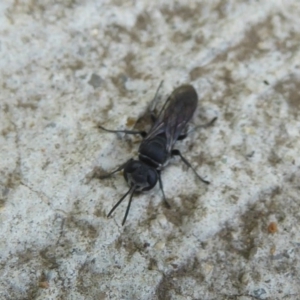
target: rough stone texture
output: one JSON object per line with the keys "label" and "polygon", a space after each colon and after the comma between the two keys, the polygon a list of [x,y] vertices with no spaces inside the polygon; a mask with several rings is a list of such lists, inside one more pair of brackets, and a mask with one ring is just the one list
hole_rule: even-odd
{"label": "rough stone texture", "polygon": [[[299,195],[300,181],[300,111],[300,5],[299,1],[242,1],[130,1],[112,0],[102,1],[17,0],[0,2],[1,25],[0,30],[0,134],[0,299],[202,299],[300,299],[300,203]],[[108,171],[136,154],[139,139],[106,133],[97,129],[98,122],[109,128],[132,128],[144,112],[162,78],[161,102],[177,86],[186,82],[193,84],[199,93],[200,105],[194,124],[202,124],[217,115],[218,119],[214,126],[196,131],[177,145],[201,175],[212,182],[206,187],[175,158],[163,172],[164,191],[173,207],[169,210],[162,205],[161,193],[158,187],[147,193],[135,196],[127,222],[123,228],[121,224],[127,201],[116,210],[110,220],[105,216],[127,188],[121,174],[104,181],[85,179],[96,166]]]}

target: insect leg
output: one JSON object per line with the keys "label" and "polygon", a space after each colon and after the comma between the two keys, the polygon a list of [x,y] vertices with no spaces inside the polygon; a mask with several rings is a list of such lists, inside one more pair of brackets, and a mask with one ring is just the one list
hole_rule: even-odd
{"label": "insect leg", "polygon": [[174,156],[180,156],[181,160],[190,168],[192,169],[195,174],[202,182],[206,184],[210,184],[210,182],[203,179],[196,171],[188,161],[184,158],[179,150],[175,149],[174,148],[171,152],[171,155]]}
{"label": "insect leg", "polygon": [[119,171],[123,170],[127,164],[128,163],[133,159],[130,159],[130,160],[124,163],[118,167],[113,171],[109,173],[103,174],[101,174],[99,170],[98,171],[98,167],[97,169],[93,171],[93,175],[90,177],[94,178],[103,179],[111,177],[113,174],[118,172]]}
{"label": "insect leg", "polygon": [[154,97],[150,106],[150,109],[151,119],[153,123],[156,121],[157,117],[155,115],[154,111],[156,107],[157,103],[158,95],[158,93],[160,89],[163,84],[163,81],[161,81],[157,89]]}
{"label": "insect leg", "polygon": [[186,133],[181,135],[177,138],[177,142],[179,140],[181,140],[185,139],[188,135],[189,132]]}
{"label": "insect leg", "polygon": [[205,128],[209,127],[213,125],[217,119],[217,117],[214,117],[212,120],[205,124],[199,125],[195,127],[191,130],[187,133],[194,131],[192,130],[195,130],[199,128]]}
{"label": "insect leg", "polygon": [[167,200],[166,199],[165,194],[163,189],[163,185],[161,177],[161,173],[159,171],[158,173],[159,185],[163,195],[163,199],[167,208],[170,208],[171,207]]}
{"label": "insect leg", "polygon": [[107,129],[103,127],[100,125],[98,125],[98,129],[99,128],[107,132],[113,133],[117,133],[134,134],[139,134],[144,138],[146,137],[147,133],[145,131],[141,131],[127,130],[113,130]]}
{"label": "insect leg", "polygon": [[213,118],[212,120],[205,124],[199,125],[193,128],[184,134],[180,135],[177,140],[181,140],[185,139],[188,135],[189,134],[199,128],[206,128],[213,125],[214,123],[217,119],[217,117]]}

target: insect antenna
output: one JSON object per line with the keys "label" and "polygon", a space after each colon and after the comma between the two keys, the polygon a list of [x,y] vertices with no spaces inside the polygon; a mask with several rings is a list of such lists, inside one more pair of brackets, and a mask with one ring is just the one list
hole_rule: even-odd
{"label": "insect antenna", "polygon": [[135,189],[136,186],[134,185],[130,188],[129,193],[130,191],[130,197],[126,211],[122,222],[122,227],[125,224],[130,208],[133,196]]}
{"label": "insect antenna", "polygon": [[132,187],[124,194],[120,200],[116,203],[108,214],[107,217],[110,217],[111,215],[114,211],[120,204],[130,192],[134,190],[133,188],[134,186]]}

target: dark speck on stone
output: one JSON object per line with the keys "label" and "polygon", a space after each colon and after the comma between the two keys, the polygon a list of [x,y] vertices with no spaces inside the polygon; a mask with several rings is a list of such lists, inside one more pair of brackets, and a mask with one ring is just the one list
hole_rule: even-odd
{"label": "dark speck on stone", "polygon": [[51,122],[47,124],[46,127],[51,127],[52,128],[56,127],[56,123],[55,122]]}
{"label": "dark speck on stone", "polygon": [[2,196],[4,197],[8,195],[9,191],[9,188],[5,187],[2,192]]}
{"label": "dark speck on stone", "polygon": [[91,76],[90,80],[88,81],[88,85],[89,84],[95,88],[95,89],[101,86],[102,80],[102,78],[98,75],[93,73]]}
{"label": "dark speck on stone", "polygon": [[253,295],[255,298],[260,299],[266,299],[267,295],[267,293],[265,289],[263,288],[258,288],[260,289],[254,290]]}

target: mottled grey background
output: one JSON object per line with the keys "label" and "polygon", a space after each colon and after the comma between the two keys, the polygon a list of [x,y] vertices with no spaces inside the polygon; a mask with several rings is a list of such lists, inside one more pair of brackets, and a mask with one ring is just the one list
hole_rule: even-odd
{"label": "mottled grey background", "polygon": [[[238,1],[121,1],[115,0],[99,1],[17,0],[0,2],[0,229],[0,299],[7,299],[239,299],[300,299],[300,271],[299,253],[300,241],[300,211],[299,207],[300,167],[300,91],[300,5],[299,1]],[[165,191],[172,208],[168,210],[162,204],[162,198],[158,186],[149,192],[135,197],[126,225],[121,227],[127,201],[118,208],[110,219],[106,218],[107,213],[128,188],[121,174],[104,181],[86,179],[96,166],[108,171],[136,154],[140,140],[129,136],[109,134],[96,129],[98,123],[113,129],[133,128],[137,120],[143,116],[161,80],[165,82],[159,94],[162,102],[175,87],[183,83],[193,84],[199,95],[199,108],[192,123],[201,125],[215,116],[219,118],[212,127],[195,131],[184,141],[178,143],[178,147],[202,176],[212,182],[206,187],[177,159],[173,159],[163,172]]]}

